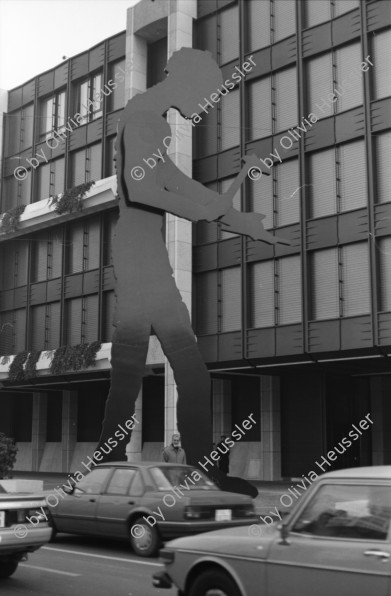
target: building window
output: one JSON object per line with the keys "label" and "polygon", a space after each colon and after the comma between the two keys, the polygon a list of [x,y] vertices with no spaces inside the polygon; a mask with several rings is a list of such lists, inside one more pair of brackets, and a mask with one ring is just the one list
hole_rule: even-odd
{"label": "building window", "polygon": [[241,299],[242,295],[241,288],[241,267],[233,267],[231,268],[225,269],[220,272],[221,309],[220,319],[221,323],[221,332],[227,332],[241,329]]}
{"label": "building window", "polygon": [[220,64],[224,64],[233,60],[239,56],[239,22],[238,7],[237,5],[220,12],[220,33],[221,37],[220,44]]}
{"label": "building window", "polygon": [[100,180],[102,177],[101,167],[102,155],[102,149],[101,142],[80,150],[74,151],[71,155],[71,186],[74,187],[86,182]]}
{"label": "building window", "polygon": [[80,344],[89,343],[98,340],[98,307],[99,303],[98,294],[67,300],[66,303],[66,343],[73,346]]}
{"label": "building window", "polygon": [[31,349],[36,351],[43,350],[53,350],[60,346],[60,315],[61,309],[60,302],[55,302],[42,305],[31,307]]}
{"label": "building window", "polygon": [[197,274],[195,278],[195,311],[197,335],[217,334],[218,330],[218,306],[217,283],[217,271],[213,271]]}
{"label": "building window", "polygon": [[78,121],[81,125],[94,120],[103,115],[103,104],[102,81],[102,73],[97,73],[81,83],[79,83],[76,89],[76,112],[81,115],[81,120],[79,117]]}
{"label": "building window", "polygon": [[[223,179],[220,184],[220,194],[227,192],[235,179],[235,177],[228,177],[230,178]],[[241,211],[241,190],[240,188],[234,196],[232,204],[233,208],[237,210],[237,211]],[[230,238],[237,236],[237,234],[226,231],[221,225],[220,239],[222,240]]]}
{"label": "building window", "polygon": [[52,230],[32,239],[32,255],[31,282],[38,282],[57,278],[61,276],[62,266],[62,259],[63,249],[62,236],[59,230]]}
{"label": "building window", "polygon": [[23,108],[21,114],[21,138],[20,149],[23,150],[32,146],[33,142],[34,113],[34,106],[35,105],[31,104]]}
{"label": "building window", "polygon": [[377,183],[377,202],[380,203],[391,201],[391,173],[390,169],[391,157],[391,131],[376,135],[376,161],[377,169],[376,167]]}
{"label": "building window", "polygon": [[380,292],[380,303],[379,310],[383,312],[391,312],[391,237],[384,237],[382,238],[377,238],[376,242],[378,249],[379,260]]}
{"label": "building window", "polygon": [[359,7],[359,0],[316,0],[316,3],[312,0],[306,0],[306,26],[311,27],[337,17]]}
{"label": "building window", "polygon": [[0,255],[0,271],[1,289],[5,290],[27,285],[28,261],[28,241],[20,239],[13,242],[7,242],[2,248]]}
{"label": "building window", "polygon": [[113,321],[115,305],[115,295],[113,290],[107,291],[102,294],[103,306],[103,317],[102,342],[111,342],[114,330]]}
{"label": "building window", "polygon": [[250,191],[250,211],[266,215],[263,224],[265,229],[281,226],[289,225],[300,221],[300,199],[299,166],[298,159],[295,158],[276,165],[271,168],[269,176],[263,175],[259,180],[251,182]]}
{"label": "building window", "polygon": [[247,9],[248,46],[248,52],[257,50],[270,45],[271,43],[271,23],[270,4],[269,0],[260,1],[258,0],[250,0],[246,3]]}
{"label": "building window", "polygon": [[0,354],[5,355],[9,355],[16,354],[24,350],[26,346],[25,338],[26,330],[26,309],[19,309],[14,311],[2,312],[0,314]]}
{"label": "building window", "polygon": [[30,104],[17,111],[6,114],[5,121],[5,155],[13,155],[23,150],[32,146],[33,142],[34,112],[34,105]]}
{"label": "building window", "polygon": [[222,98],[220,104],[221,116],[220,139],[220,150],[223,151],[232,147],[234,147],[240,144],[240,100],[239,89],[235,89],[227,93],[229,94]]}
{"label": "building window", "polygon": [[367,243],[363,242],[314,252],[311,256],[311,280],[312,316],[313,320],[332,319],[340,317],[354,316],[369,313],[370,309],[369,256]]}
{"label": "building window", "polygon": [[249,88],[249,140],[253,140],[269,136],[272,134],[280,132],[296,125],[298,121],[297,109],[297,73],[296,68],[289,68],[276,73],[271,77],[266,77],[250,83]]}
{"label": "building window", "polygon": [[65,158],[63,157],[52,161],[47,164],[41,164],[38,169],[37,173],[38,185],[37,196],[37,201],[43,200],[47,198],[64,192],[65,186]]}
{"label": "building window", "polygon": [[273,261],[264,261],[250,266],[250,325],[254,328],[259,328],[298,323],[302,321],[301,264],[299,255],[277,259]]}
{"label": "building window", "polygon": [[367,206],[367,172],[365,147],[364,140],[344,144],[322,151],[314,153],[309,156],[310,217],[315,218],[330,215]]}
{"label": "building window", "polygon": [[118,213],[111,211],[113,212],[105,213],[103,225],[104,225],[103,236],[103,266],[108,266],[112,264],[112,249],[116,226],[118,218]]}
{"label": "building window", "polygon": [[67,274],[77,273],[83,271],[95,269],[99,267],[100,257],[100,218],[96,217],[86,220],[77,222],[70,227],[68,231],[68,236],[67,247],[68,251],[67,256]]}
{"label": "building window", "polygon": [[272,31],[274,31],[274,37],[273,42],[276,42],[289,36],[294,34],[296,31],[296,0],[275,0],[273,3],[273,8],[274,14]]}
{"label": "building window", "polygon": [[339,16],[359,7],[360,3],[360,0],[336,0],[333,5],[334,12],[333,16],[334,18]]}
{"label": "building window", "polygon": [[115,157],[115,146],[116,136],[108,138],[106,148],[107,146],[106,157],[106,163],[105,176],[107,177],[112,176],[116,174],[116,170],[115,165],[116,164]]}
{"label": "building window", "polygon": [[108,111],[114,111],[123,108],[125,105],[125,58],[109,65],[109,80],[107,86],[111,91],[108,101]]}
{"label": "building window", "polygon": [[19,205],[28,205],[31,200],[31,170],[28,170],[28,174],[24,180],[17,180],[14,175],[11,176],[4,179],[4,182],[2,198],[2,207],[1,212],[7,211]]}
{"label": "building window", "polygon": [[377,32],[373,39],[373,45],[374,59],[372,60],[374,64],[374,90],[376,99],[391,96],[391,75],[388,58],[391,54],[391,30],[390,29],[379,33]]}
{"label": "building window", "polygon": [[61,91],[52,96],[41,101],[40,112],[40,138],[49,138],[54,130],[62,130],[65,124],[66,114],[65,104],[66,98],[66,91]]}
{"label": "building window", "polygon": [[360,67],[361,63],[361,48],[359,43],[355,43],[308,61],[308,67],[307,72],[309,93],[308,98],[308,111],[315,114],[318,119],[348,110],[363,104],[363,72]]}

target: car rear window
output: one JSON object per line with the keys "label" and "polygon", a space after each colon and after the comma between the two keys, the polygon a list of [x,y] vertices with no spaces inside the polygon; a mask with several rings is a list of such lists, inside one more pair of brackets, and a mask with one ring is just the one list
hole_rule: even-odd
{"label": "car rear window", "polygon": [[158,490],[169,490],[178,486],[186,489],[187,490],[219,490],[217,486],[204,474],[195,468],[189,467],[163,466],[165,467],[158,467],[150,468],[150,472],[153,479]]}

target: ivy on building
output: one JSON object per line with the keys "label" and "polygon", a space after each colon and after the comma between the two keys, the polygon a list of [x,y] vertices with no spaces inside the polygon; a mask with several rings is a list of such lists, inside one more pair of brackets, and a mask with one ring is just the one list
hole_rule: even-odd
{"label": "ivy on building", "polygon": [[9,233],[14,232],[18,228],[20,217],[23,213],[25,209],[26,205],[19,205],[7,211],[2,215],[0,227],[0,233]]}
{"label": "ivy on building", "polygon": [[61,194],[51,197],[50,206],[54,205],[55,211],[60,215],[73,212],[82,211],[83,206],[82,201],[85,195],[95,183],[95,181],[90,181],[66,190]]}
{"label": "ivy on building", "polygon": [[81,344],[74,346],[62,346],[56,349],[50,367],[50,371],[52,375],[58,375],[70,371],[75,371],[88,368],[90,366],[95,366],[97,353],[101,347],[101,342],[96,341],[88,344]]}
{"label": "ivy on building", "polygon": [[30,352],[26,351],[22,351],[16,355],[11,364],[9,370],[8,377],[10,381],[17,382],[24,381],[25,377],[24,365]]}

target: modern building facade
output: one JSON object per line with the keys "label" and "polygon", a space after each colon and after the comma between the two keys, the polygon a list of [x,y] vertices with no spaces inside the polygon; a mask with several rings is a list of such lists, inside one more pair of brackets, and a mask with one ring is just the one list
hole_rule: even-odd
{"label": "modern building facade", "polygon": [[[169,154],[182,170],[209,187],[225,192],[240,169],[240,157],[253,150],[261,159],[262,177],[248,180],[234,199],[237,210],[265,214],[264,227],[291,242],[289,246],[270,246],[228,232],[215,223],[191,224],[168,214],[166,221],[166,240],[177,283],[191,312],[200,347],[212,375],[212,406],[215,442],[252,413],[258,422],[231,452],[231,473],[266,480],[304,475],[348,433],[352,426],[370,412],[374,424],[334,460],[333,467],[391,462],[391,447],[388,430],[391,340],[391,148],[391,6],[388,1],[330,0],[203,0],[143,1],[128,11],[126,30],[0,97],[4,114],[3,123],[1,213],[25,204],[17,230],[0,233],[0,430],[16,438],[19,448],[18,469],[49,471],[72,471],[97,444],[110,380],[110,346],[114,300],[110,247],[118,214],[113,159],[116,124],[127,99],[162,80],[168,56],[184,45],[210,51],[222,68],[225,83],[214,98],[205,98],[201,120],[193,127],[171,109],[167,117],[173,132]],[[155,458],[176,427],[176,392],[172,373],[152,335],[146,373],[136,412],[140,423],[128,447],[129,458]],[[95,367],[53,374],[49,368],[55,348],[101,341]],[[58,215],[48,197],[95,180],[83,198],[83,210]],[[11,355],[41,351],[35,376],[10,380]],[[251,57],[254,68],[244,73],[243,65]]]}

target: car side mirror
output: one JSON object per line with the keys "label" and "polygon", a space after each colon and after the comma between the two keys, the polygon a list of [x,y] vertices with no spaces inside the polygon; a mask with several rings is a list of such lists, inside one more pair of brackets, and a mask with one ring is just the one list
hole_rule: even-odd
{"label": "car side mirror", "polygon": [[278,530],[280,531],[280,535],[281,539],[279,542],[279,544],[284,545],[288,545],[290,544],[287,539],[289,534],[288,525],[284,523],[277,525]]}

